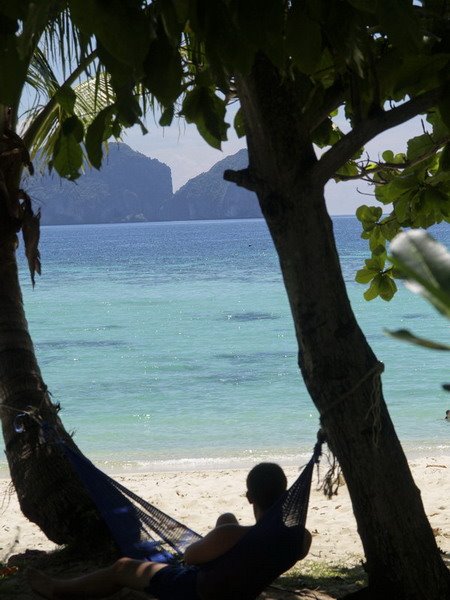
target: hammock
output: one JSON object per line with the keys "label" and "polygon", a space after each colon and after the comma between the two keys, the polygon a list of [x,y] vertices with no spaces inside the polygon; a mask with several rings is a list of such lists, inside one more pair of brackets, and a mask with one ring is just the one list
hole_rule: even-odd
{"label": "hammock", "polygon": [[[202,538],[199,534],[158,509],[104,473],[82,454],[74,450],[58,439],[61,448],[85,487],[108,527],[115,542],[123,555],[131,558],[146,559],[158,562],[175,562],[180,559],[189,545]],[[319,460],[323,440],[319,438],[311,458],[296,481],[266,513],[251,530],[263,529],[268,523],[279,522],[287,528],[297,528],[301,532],[305,526],[314,466]],[[249,538],[248,533],[242,540]],[[49,437],[47,430],[45,437]]]}
{"label": "hammock", "polygon": [[[295,482],[264,514],[229,551],[208,563],[202,564],[199,571],[203,592],[216,600],[254,600],[274,580],[298,561],[303,551],[303,540],[314,465],[318,463],[324,438],[320,430],[312,456]],[[26,412],[18,414],[14,423],[16,434],[24,431],[23,419],[29,417],[39,425],[41,442],[55,444],[60,447],[83,484],[98,510],[123,556],[167,563],[175,563],[181,560],[187,547],[202,538],[199,534],[158,509],[101,471],[79,451],[70,447],[61,440],[54,429],[34,413]]]}
{"label": "hammock", "polygon": [[192,543],[201,539],[199,534],[158,509],[104,473],[82,454],[75,451],[65,444],[61,443],[62,448],[71,465],[81,480],[108,527],[115,542],[123,555],[131,558],[146,559],[158,562],[174,562],[183,555],[186,548]]}

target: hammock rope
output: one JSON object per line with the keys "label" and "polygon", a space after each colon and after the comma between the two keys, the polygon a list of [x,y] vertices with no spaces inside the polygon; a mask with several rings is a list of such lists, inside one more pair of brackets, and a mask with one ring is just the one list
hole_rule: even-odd
{"label": "hammock rope", "polygon": [[[80,479],[109,529],[114,540],[122,555],[133,558],[172,563],[180,561],[188,545],[201,539],[199,534],[157,508],[100,470],[78,450],[72,448],[60,439],[54,428],[42,421],[38,415],[24,412],[16,417],[16,433],[24,432],[27,417],[39,424],[42,433],[40,437],[43,443],[56,444],[61,450]],[[279,522],[281,527],[289,528],[298,527],[300,532],[305,526],[314,466],[319,463],[324,438],[320,430],[312,456],[294,483],[252,529],[261,532],[265,522]]]}

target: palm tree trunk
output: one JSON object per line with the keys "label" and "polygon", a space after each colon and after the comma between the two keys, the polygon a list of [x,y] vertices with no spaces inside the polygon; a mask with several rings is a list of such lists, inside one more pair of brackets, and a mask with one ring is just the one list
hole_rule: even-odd
{"label": "palm tree trunk", "polygon": [[24,515],[39,526],[49,539],[59,544],[80,541],[98,531],[100,535],[105,535],[104,526],[77,476],[73,472],[57,445],[43,442],[39,424],[31,417],[19,418],[25,430],[19,433],[18,415],[37,411],[41,419],[55,429],[58,436],[68,444],[75,445],[57,415],[57,409],[51,401],[38,366],[24,311],[16,260],[17,233],[20,227],[18,204],[18,184],[21,167],[20,154],[5,152],[5,147],[0,144],[0,413],[7,458],[13,483]]}
{"label": "palm tree trunk", "polygon": [[280,80],[273,71],[261,68],[238,82],[238,91],[245,120],[249,153],[249,171],[233,177],[256,191],[277,251],[294,321],[299,350],[299,365],[308,390],[321,415],[321,420],[330,446],[340,463],[347,482],[359,531],[366,555],[370,586],[379,597],[394,597],[398,600],[441,600],[450,596],[450,575],[442,560],[402,449],[392,424],[382,395],[380,373],[381,367],[358,325],[350,305],[337,254],[331,221],[327,213],[323,188],[310,178],[315,159],[312,146],[299,119],[291,82]]}

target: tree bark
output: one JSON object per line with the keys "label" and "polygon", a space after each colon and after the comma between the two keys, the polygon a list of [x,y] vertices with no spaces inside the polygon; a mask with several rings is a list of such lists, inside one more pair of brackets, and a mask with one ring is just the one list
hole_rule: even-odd
{"label": "tree bark", "polygon": [[59,544],[77,543],[96,535],[102,537],[106,536],[106,529],[91,501],[57,444],[48,443],[43,440],[38,422],[32,416],[19,419],[25,428],[23,432],[17,432],[18,416],[22,413],[35,414],[54,429],[58,437],[75,448],[72,438],[65,430],[57,414],[57,409],[51,401],[38,366],[23,307],[16,260],[17,233],[21,225],[15,210],[18,194],[18,184],[21,168],[19,152],[4,152],[4,145],[0,143],[0,413],[8,463],[13,484],[17,493],[21,509],[25,516],[40,527],[49,539]]}
{"label": "tree bark", "polygon": [[277,251],[293,317],[299,348],[299,365],[308,390],[321,415],[321,421],[331,449],[338,459],[346,479],[366,557],[370,587],[381,597],[394,597],[398,600],[440,600],[450,597],[450,575],[443,562],[424,511],[419,491],[415,484],[383,399],[380,375],[382,369],[356,321],[347,294],[335,245],[332,224],[325,206],[323,183],[317,183],[311,176],[317,161],[296,102],[295,82],[281,79],[275,69],[267,67],[267,61],[257,61],[251,75],[238,79],[238,92],[245,121],[249,155],[249,168],[246,176],[257,195]]}

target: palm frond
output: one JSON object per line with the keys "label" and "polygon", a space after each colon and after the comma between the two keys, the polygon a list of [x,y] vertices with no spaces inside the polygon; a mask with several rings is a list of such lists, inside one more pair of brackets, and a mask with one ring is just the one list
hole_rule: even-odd
{"label": "palm frond", "polygon": [[[48,161],[51,157],[60,132],[60,127],[68,114],[58,102],[52,102],[54,95],[47,105],[37,114],[30,115],[30,127],[34,127],[33,139],[29,147],[31,155],[35,156],[38,150],[44,160]],[[82,82],[72,88],[75,95],[75,102],[73,112],[83,123],[87,128],[98,113],[104,108],[114,103],[114,95],[107,76],[103,74]],[[41,119],[38,128],[35,127],[36,119],[45,112],[45,118]],[[28,139],[25,131],[24,139]],[[46,109],[50,105],[50,110]]]}
{"label": "palm frond", "polygon": [[42,97],[45,102],[54,95],[59,87],[58,79],[52,67],[47,59],[44,49],[37,47],[32,58],[26,78],[26,83],[29,89],[27,90],[30,96],[34,91],[36,98],[35,102],[39,101]]}
{"label": "palm frond", "polygon": [[[62,73],[63,79],[67,79],[70,74],[93,50],[93,42],[92,38],[85,35],[77,28],[70,17],[70,11],[67,9],[59,11],[49,23],[44,33],[42,40],[42,48],[53,64],[57,64]],[[89,65],[87,68],[87,74],[92,75]]]}

